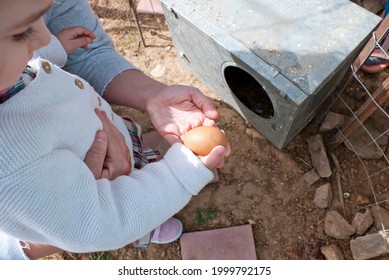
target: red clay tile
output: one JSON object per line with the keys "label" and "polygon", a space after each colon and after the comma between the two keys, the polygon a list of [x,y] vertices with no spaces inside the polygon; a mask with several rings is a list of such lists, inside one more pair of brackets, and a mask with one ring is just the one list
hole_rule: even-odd
{"label": "red clay tile", "polygon": [[137,7],[137,11],[138,13],[149,14],[163,14],[163,10],[162,5],[160,0],[140,0]]}
{"label": "red clay tile", "polygon": [[244,225],[242,226],[232,227],[220,229],[196,232],[188,233],[183,234],[180,239],[182,259],[185,260],[257,260],[253,235],[251,225]]}

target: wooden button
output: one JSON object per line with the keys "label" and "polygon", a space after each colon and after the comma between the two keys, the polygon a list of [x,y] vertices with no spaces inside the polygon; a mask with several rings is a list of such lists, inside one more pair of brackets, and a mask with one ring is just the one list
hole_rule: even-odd
{"label": "wooden button", "polygon": [[75,82],[75,84],[81,89],[85,88],[84,87],[84,85],[82,81],[78,79],[76,79]]}
{"label": "wooden button", "polygon": [[100,107],[102,106],[102,102],[100,97],[98,97],[99,108]]}
{"label": "wooden button", "polygon": [[47,73],[51,73],[51,68],[50,64],[46,61],[43,61],[42,64],[42,66],[45,72]]}

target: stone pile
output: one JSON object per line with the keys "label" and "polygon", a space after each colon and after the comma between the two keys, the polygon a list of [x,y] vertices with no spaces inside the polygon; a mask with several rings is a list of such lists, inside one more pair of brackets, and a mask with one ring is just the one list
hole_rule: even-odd
{"label": "stone pile", "polygon": [[[354,259],[368,259],[389,256],[389,211],[378,205],[373,204],[356,213],[350,222],[346,218],[346,211],[344,205],[344,200],[349,198],[350,194],[342,191],[341,182],[341,168],[334,153],[329,157],[321,134],[342,126],[345,120],[344,116],[330,111],[320,126],[319,133],[307,139],[308,148],[310,153],[313,169],[304,174],[304,179],[309,185],[313,185],[317,188],[313,200],[316,207],[327,210],[324,219],[324,228],[325,234],[335,239],[346,240],[350,240],[350,248]],[[321,252],[328,260],[339,260],[344,259],[342,252],[334,243],[330,245],[321,247]],[[363,159],[374,159],[378,156],[376,151],[370,150],[370,152],[363,151]],[[359,194],[356,200],[359,203],[367,205],[369,201],[367,197]],[[354,153],[359,153],[354,145],[366,146],[362,139],[358,139],[352,144]],[[336,195],[339,199],[340,205],[333,206],[333,199]],[[335,166],[334,170],[331,170],[330,157]],[[387,140],[382,146],[382,149],[386,150]],[[330,184],[334,181],[338,182],[333,186]],[[335,175],[336,180],[329,180]],[[373,227],[378,230],[369,231]]]}

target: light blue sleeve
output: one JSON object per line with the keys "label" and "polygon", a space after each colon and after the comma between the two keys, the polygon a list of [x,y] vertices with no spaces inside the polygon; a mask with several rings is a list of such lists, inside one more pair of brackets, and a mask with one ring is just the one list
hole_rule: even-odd
{"label": "light blue sleeve", "polygon": [[18,240],[0,231],[0,260],[29,260],[29,259],[25,254]]}
{"label": "light blue sleeve", "polygon": [[[120,176],[112,181],[105,179],[96,180],[86,165],[77,157],[69,151],[58,149],[11,174],[0,179],[0,193],[6,193],[5,203],[0,203],[0,226],[0,231],[17,239],[36,243],[52,245],[73,252],[87,252],[111,250],[120,248],[148,233],[179,211],[213,178],[212,172],[206,168],[192,152],[181,144],[174,144],[167,152],[164,159],[157,162],[148,164],[141,170],[133,170],[129,176]],[[4,245],[0,245],[0,251],[5,251],[4,255],[11,254],[16,255],[20,252],[15,239],[6,241]]]}
{"label": "light blue sleeve", "polygon": [[112,41],[108,35],[103,29],[98,19],[95,15],[87,0],[54,0],[50,10],[45,15],[45,21],[51,33],[55,35],[62,29],[74,26],[83,26],[91,30],[96,36],[94,43],[88,46],[89,50],[78,49],[69,56],[66,64],[63,69],[69,72],[77,75],[88,81],[101,96],[105,89],[115,76],[127,70],[132,70],[137,68],[120,55],[115,49]]}
{"label": "light blue sleeve", "polygon": [[42,48],[34,52],[34,56],[33,59],[35,59],[39,57],[49,61],[54,64],[61,68],[66,64],[67,58],[67,54],[64,48],[58,38],[52,34],[51,35],[51,40],[49,44]]}

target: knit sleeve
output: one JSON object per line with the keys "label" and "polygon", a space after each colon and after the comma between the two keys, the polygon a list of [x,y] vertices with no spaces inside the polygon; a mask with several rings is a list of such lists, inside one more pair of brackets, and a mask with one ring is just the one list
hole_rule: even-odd
{"label": "knit sleeve", "polygon": [[8,235],[1,232],[0,233],[0,260],[29,260],[29,259],[24,252],[21,245],[20,244],[19,240],[16,239]]}
{"label": "knit sleeve", "polygon": [[53,35],[51,35],[51,40],[49,44],[42,48],[34,52],[34,59],[40,57],[46,60],[47,60],[61,68],[66,64],[67,56],[67,54],[63,46],[57,37]]}
{"label": "knit sleeve", "polygon": [[5,203],[1,203],[0,210],[2,214],[0,218],[1,231],[21,240],[52,245],[73,252],[86,252],[117,249],[143,236],[172,216],[186,205],[192,196],[198,193],[212,178],[212,174],[187,148],[180,144],[175,144],[169,150],[164,159],[158,162],[149,164],[141,170],[135,170],[128,176],[121,176],[112,181],[106,179],[96,180],[85,164],[75,156],[66,150],[57,150],[7,177],[0,179],[2,198]]}

